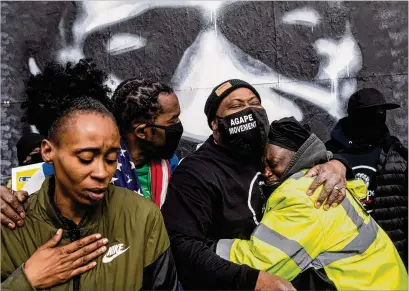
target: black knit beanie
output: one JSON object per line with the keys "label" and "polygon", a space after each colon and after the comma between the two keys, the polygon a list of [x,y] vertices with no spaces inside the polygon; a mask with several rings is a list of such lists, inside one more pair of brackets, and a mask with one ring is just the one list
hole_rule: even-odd
{"label": "black knit beanie", "polygon": [[268,138],[268,143],[296,152],[309,137],[310,137],[311,133],[306,126],[301,125],[294,117],[286,117],[271,123]]}
{"label": "black knit beanie", "polygon": [[239,88],[246,88],[252,91],[261,102],[259,94],[255,88],[250,84],[242,80],[236,79],[232,79],[224,82],[215,87],[212,91],[207,100],[205,105],[204,112],[207,117],[208,124],[211,129],[211,123],[214,119],[219,106],[223,99],[228,95],[235,90]]}

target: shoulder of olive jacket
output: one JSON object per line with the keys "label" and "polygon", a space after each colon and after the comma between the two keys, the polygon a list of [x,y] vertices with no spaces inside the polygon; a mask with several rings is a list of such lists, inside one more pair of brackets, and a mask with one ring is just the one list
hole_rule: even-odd
{"label": "shoulder of olive jacket", "polygon": [[[109,185],[104,199],[94,207],[92,213],[86,216],[83,224],[79,231],[82,237],[98,232],[109,240],[107,252],[98,258],[96,267],[80,276],[80,285],[82,290],[96,290],[100,289],[113,290],[154,289],[159,288],[177,290],[177,281],[176,270],[169,246],[169,240],[159,208],[152,202],[127,189]],[[23,264],[36,250],[53,236],[58,228],[63,228],[49,201],[48,189],[50,178],[46,178],[39,192],[29,196],[26,214],[25,226],[12,231],[2,226],[2,244],[1,248],[2,266],[1,274],[2,280],[2,288],[6,290],[34,290],[23,272]],[[64,230],[61,246],[70,243],[70,231]],[[69,290],[72,283],[68,282],[59,286],[60,290]]]}

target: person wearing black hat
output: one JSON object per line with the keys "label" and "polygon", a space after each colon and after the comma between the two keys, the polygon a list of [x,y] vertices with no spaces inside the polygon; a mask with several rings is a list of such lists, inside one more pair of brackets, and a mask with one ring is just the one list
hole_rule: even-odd
{"label": "person wearing black hat", "polygon": [[364,180],[368,189],[366,198],[362,200],[368,211],[391,238],[399,252],[406,266],[408,258],[408,171],[407,163],[408,155],[407,148],[403,146],[397,137],[390,135],[386,122],[386,111],[401,107],[397,104],[387,103],[382,93],[373,88],[365,88],[353,93],[348,102],[348,116],[340,120],[335,126],[331,133],[331,138],[326,144],[328,150],[339,154],[345,158],[353,169],[355,177]]}
{"label": "person wearing black hat", "polygon": [[[32,164],[39,163],[43,162],[42,157],[40,152],[40,148],[41,142],[44,138],[41,134],[35,133],[27,133],[22,136],[19,140],[16,147],[17,149],[17,154],[19,166],[31,165]],[[11,189],[12,185],[12,181],[11,177],[7,177],[4,182],[5,186]]]}
{"label": "person wearing black hat", "polygon": [[239,264],[245,264],[257,269],[281,276],[303,290],[402,290],[407,288],[408,278],[405,267],[396,249],[388,236],[362,207],[357,198],[366,196],[366,188],[363,180],[351,180],[347,182],[347,194],[340,207],[330,211],[315,208],[314,203],[319,191],[310,196],[303,195],[313,180],[305,176],[306,170],[316,164],[327,161],[329,156],[324,143],[306,129],[295,118],[291,117],[275,121],[271,124],[268,138],[265,174],[268,179],[268,184],[265,188],[270,193],[262,219],[248,240],[239,239],[219,240],[216,250],[217,254],[226,259]]}
{"label": "person wearing black hat", "polygon": [[[265,162],[266,166],[264,174],[267,184],[272,185],[276,184],[283,175],[288,171],[287,166],[290,164],[299,148],[304,144],[311,134],[309,130],[306,126],[300,126],[293,116],[288,118],[283,118],[277,121],[273,121],[270,127],[267,146],[266,145]],[[310,168],[316,164],[328,161],[327,156],[324,158],[315,156],[322,154],[319,152],[312,152],[310,158],[318,163],[305,165],[303,168]],[[274,166],[274,172],[270,171],[271,167],[266,165],[268,165]]]}
{"label": "person wearing black hat", "polygon": [[[215,252],[215,244],[221,239],[238,238],[248,238],[262,217],[262,210],[265,200],[261,189],[264,151],[269,129],[269,123],[266,112],[262,106],[260,95],[252,85],[242,80],[234,79],[223,82],[214,88],[209,96],[204,109],[209,125],[213,133],[199,149],[181,162],[171,178],[162,212],[169,235],[179,277],[183,288],[191,290],[196,289],[204,290],[215,289],[276,290],[289,290],[293,288],[289,282],[278,277],[254,269],[247,266],[234,264],[218,257]],[[331,192],[328,204],[338,203],[344,198],[345,176],[345,167],[337,161],[331,161],[312,170],[311,175],[318,175],[313,188],[325,182],[327,192],[323,193],[323,202]]]}
{"label": "person wearing black hat", "polygon": [[22,136],[18,142],[16,148],[17,146],[17,153],[18,161],[20,166],[43,162],[41,155],[40,150],[41,143],[44,138],[44,136],[38,133],[29,133]]}

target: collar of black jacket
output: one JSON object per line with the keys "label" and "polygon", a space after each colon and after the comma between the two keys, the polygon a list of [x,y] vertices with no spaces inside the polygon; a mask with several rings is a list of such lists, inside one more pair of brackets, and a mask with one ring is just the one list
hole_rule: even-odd
{"label": "collar of black jacket", "polygon": [[198,149],[206,150],[207,154],[211,153],[214,158],[222,162],[227,166],[235,166],[239,165],[255,167],[260,171],[262,170],[263,164],[262,156],[258,159],[253,156],[249,155],[248,156],[238,153],[227,147],[221,144],[217,143],[214,139],[213,135],[210,135],[206,142]]}

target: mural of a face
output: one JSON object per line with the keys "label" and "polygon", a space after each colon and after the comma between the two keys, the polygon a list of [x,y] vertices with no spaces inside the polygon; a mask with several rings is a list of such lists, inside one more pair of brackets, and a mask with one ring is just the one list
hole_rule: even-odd
{"label": "mural of a face", "polygon": [[9,169],[16,157],[15,146],[21,130],[19,103],[23,97],[23,80],[31,73],[39,72],[46,62],[53,59],[61,62],[76,61],[83,57],[90,57],[111,76],[110,87],[115,88],[119,81],[136,76],[151,78],[171,83],[180,99],[185,140],[204,140],[210,133],[203,110],[206,99],[214,86],[230,78],[241,78],[253,84],[259,92],[270,120],[293,115],[299,120],[310,123],[312,130],[325,141],[336,121],[345,114],[346,99],[356,89],[371,87],[380,89],[389,101],[401,104],[401,108],[387,117],[391,132],[407,143],[407,20],[408,2],[374,2],[296,1],[186,1],[178,0],[156,1],[98,1],[2,2],[2,99],[11,104],[1,108],[6,121],[2,127],[2,162],[4,169]]}
{"label": "mural of a face", "polygon": [[254,84],[259,91],[270,120],[292,115],[300,120],[304,118],[305,105],[333,122],[343,115],[342,107],[344,100],[356,89],[356,81],[347,77],[354,77],[361,67],[361,52],[352,34],[346,17],[341,18],[336,25],[328,29],[329,10],[343,11],[342,4],[292,2],[288,3],[274,2],[250,2],[226,3],[218,1],[166,2],[143,2],[91,1],[82,3],[72,27],[74,41],[57,52],[60,62],[75,61],[84,56],[92,58],[102,68],[111,74],[110,86],[114,88],[118,82],[136,75],[170,81],[177,91],[182,108],[181,119],[185,126],[185,136],[203,140],[210,134],[203,111],[205,100],[214,85],[231,78],[241,78]]}

